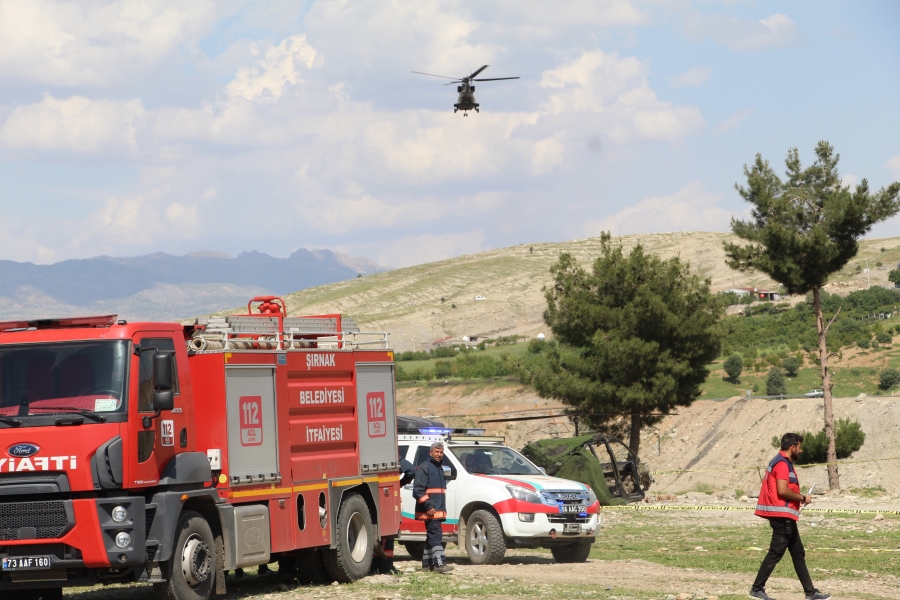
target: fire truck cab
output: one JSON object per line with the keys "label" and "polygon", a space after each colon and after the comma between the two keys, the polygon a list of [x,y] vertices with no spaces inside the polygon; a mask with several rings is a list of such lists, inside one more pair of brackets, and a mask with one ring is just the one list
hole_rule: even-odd
{"label": "fire truck cab", "polygon": [[362,334],[350,318],[338,314],[289,318],[279,297],[258,297],[249,302],[247,314],[198,320],[190,325],[123,321],[116,316],[0,322],[0,597],[8,598],[61,597],[62,587],[110,583],[151,582],[160,596],[174,600],[201,600],[225,591],[225,571],[278,561],[281,570],[318,569],[324,578],[348,583],[368,574],[377,539],[398,533],[400,518],[393,353],[388,349],[387,334]]}

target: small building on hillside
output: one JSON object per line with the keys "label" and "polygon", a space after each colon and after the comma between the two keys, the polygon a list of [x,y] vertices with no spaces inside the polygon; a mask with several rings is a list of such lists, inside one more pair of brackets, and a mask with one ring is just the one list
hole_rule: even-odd
{"label": "small building on hillside", "polygon": [[732,288],[721,292],[722,294],[733,293],[740,297],[753,296],[756,300],[775,301],[779,301],[781,298],[780,292],[756,288]]}

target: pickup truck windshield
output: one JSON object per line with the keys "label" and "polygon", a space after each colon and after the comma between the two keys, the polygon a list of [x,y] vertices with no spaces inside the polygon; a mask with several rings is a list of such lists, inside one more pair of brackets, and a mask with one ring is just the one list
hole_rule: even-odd
{"label": "pickup truck windshield", "polygon": [[[128,341],[112,341],[49,343],[0,346],[0,416],[13,417],[21,422],[27,422],[30,416],[74,413],[84,415],[125,412],[124,391],[126,368],[128,361]],[[85,422],[101,422],[96,417]]]}
{"label": "pickup truck windshield", "polygon": [[460,462],[466,471],[473,474],[504,475],[544,475],[534,465],[519,453],[507,447],[491,447],[479,446],[465,447],[453,446],[448,448]]}

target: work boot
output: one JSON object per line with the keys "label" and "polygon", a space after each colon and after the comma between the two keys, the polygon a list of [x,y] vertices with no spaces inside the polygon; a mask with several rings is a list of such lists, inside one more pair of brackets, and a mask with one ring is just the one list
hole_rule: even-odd
{"label": "work boot", "polygon": [[434,557],[434,570],[439,573],[447,573],[455,568],[453,566],[447,563],[445,558],[443,555],[439,555]]}
{"label": "work boot", "polygon": [[816,589],[814,589],[812,593],[807,593],[805,597],[808,600],[828,600],[832,597],[830,594],[822,592]]}
{"label": "work boot", "polygon": [[763,588],[762,590],[751,590],[748,597],[752,599],[761,600],[776,600],[768,595]]}
{"label": "work boot", "polygon": [[431,560],[432,559],[423,559],[421,569],[423,571],[429,571],[433,570],[433,566]]}

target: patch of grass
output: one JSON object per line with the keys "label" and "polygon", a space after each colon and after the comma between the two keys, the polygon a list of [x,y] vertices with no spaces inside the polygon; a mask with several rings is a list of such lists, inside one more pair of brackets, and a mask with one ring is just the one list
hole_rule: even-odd
{"label": "patch of grass", "polygon": [[[602,537],[606,543],[595,545],[591,557],[609,560],[611,554],[620,560],[639,559],[673,567],[752,574],[756,572],[770,542],[771,530],[761,518],[753,525],[718,526],[705,524],[702,519],[693,519],[688,523],[672,520],[664,515],[648,513],[639,516],[617,515],[615,519],[604,521]],[[872,528],[873,515],[843,515],[832,513],[825,516],[815,515],[804,519],[799,526],[807,554],[807,562],[811,569],[827,569],[831,578],[864,579],[867,572],[900,576],[900,553],[880,553],[850,550],[857,548],[897,548],[900,543],[900,518],[886,515],[882,525]],[[788,558],[781,561],[774,576],[795,577],[791,562]],[[817,548],[840,548],[848,551],[836,552]],[[702,546],[706,551],[695,551],[696,546]]]}
{"label": "patch of grass", "polygon": [[741,489],[736,489],[735,492],[735,496],[738,500],[739,499],[747,494],[745,491]]}
{"label": "patch of grass", "polygon": [[698,482],[694,487],[693,491],[706,494],[711,494],[715,491],[715,487],[710,484],[703,482]]}
{"label": "patch of grass", "polygon": [[882,486],[878,485],[873,487],[855,488],[850,488],[848,491],[852,494],[867,498],[874,498],[886,495],[887,491]]}

